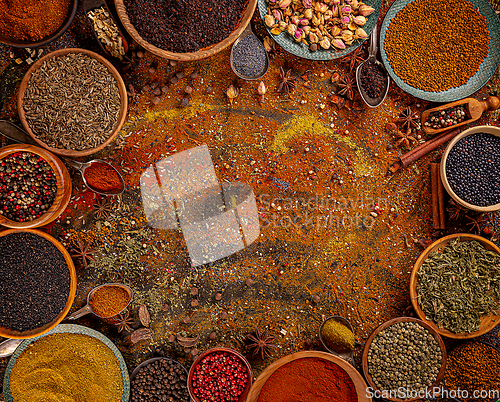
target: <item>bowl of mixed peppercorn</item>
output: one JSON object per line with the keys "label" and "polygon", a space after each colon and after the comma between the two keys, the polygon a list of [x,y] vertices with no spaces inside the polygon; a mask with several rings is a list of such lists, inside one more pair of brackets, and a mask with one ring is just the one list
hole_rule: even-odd
{"label": "bowl of mixed peppercorn", "polygon": [[139,45],[157,56],[172,60],[187,61],[197,60],[209,57],[228,47],[239,37],[250,22],[257,4],[257,0],[205,0],[201,2],[170,0],[159,2],[148,0],[114,0],[119,18],[126,30]]}
{"label": "bowl of mixed peppercorn", "polygon": [[31,48],[43,46],[53,41],[61,36],[70,27],[76,14],[78,6],[78,0],[54,0],[48,1],[0,0],[0,42],[14,47],[27,48]]}
{"label": "bowl of mixed peppercorn", "polygon": [[34,228],[46,225],[59,217],[69,203],[72,189],[71,180],[68,170],[60,159],[44,149],[30,145],[11,145],[0,149],[0,224],[7,227],[21,229]]}
{"label": "bowl of mixed peppercorn", "polygon": [[189,372],[188,379],[188,387],[189,393],[193,401],[198,402],[241,402],[245,401],[251,387],[253,380],[253,375],[252,370],[247,360],[239,353],[231,349],[225,348],[213,348],[203,353],[194,361]]}
{"label": "bowl of mixed peppercorn", "polygon": [[466,130],[454,138],[445,149],[440,166],[440,171],[444,188],[455,202],[466,208],[481,212],[490,212],[500,210],[500,128],[492,126],[477,126]]}

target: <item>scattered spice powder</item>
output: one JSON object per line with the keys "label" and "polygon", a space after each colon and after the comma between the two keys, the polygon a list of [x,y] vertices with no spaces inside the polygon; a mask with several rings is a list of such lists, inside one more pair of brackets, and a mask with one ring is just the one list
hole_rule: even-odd
{"label": "scattered spice powder", "polygon": [[118,314],[126,308],[130,300],[128,292],[122,287],[118,286],[104,286],[97,289],[93,294],[90,303],[95,314],[101,317],[107,318],[108,317],[112,317]]}
{"label": "scattered spice powder", "polygon": [[23,41],[39,41],[44,38],[53,34],[62,26],[69,12],[71,0],[33,0],[29,1],[23,0],[0,0],[0,34],[5,36],[11,39]]}
{"label": "scattered spice powder", "polygon": [[357,402],[358,400],[354,384],[346,371],[336,364],[327,360],[319,358],[303,358],[292,361],[277,369],[269,378],[264,385],[259,395],[258,402],[308,402],[312,401],[319,402],[330,402],[334,401],[351,402]]}
{"label": "scattered spice powder", "polygon": [[119,175],[112,167],[105,163],[99,162],[94,162],[89,167],[84,170],[84,176],[89,186],[94,189],[101,192],[111,193],[118,192],[122,190],[122,183],[121,179]]}
{"label": "scattered spice powder", "polygon": [[488,54],[488,48],[490,40],[486,18],[479,13],[471,2],[464,0],[415,0],[407,5],[394,17],[387,30],[384,45],[388,60],[396,75],[402,79],[410,86],[430,92],[439,92],[464,85],[478,70],[480,65]]}
{"label": "scattered spice powder", "polygon": [[[474,390],[498,390],[500,381],[500,352],[491,346],[481,342],[468,342],[457,347],[450,352],[447,362],[447,367],[444,379],[446,386],[452,390],[466,390],[471,397],[473,394]],[[479,399],[470,397],[462,399],[466,402],[471,402],[476,401]],[[484,399],[487,400],[494,398]]]}

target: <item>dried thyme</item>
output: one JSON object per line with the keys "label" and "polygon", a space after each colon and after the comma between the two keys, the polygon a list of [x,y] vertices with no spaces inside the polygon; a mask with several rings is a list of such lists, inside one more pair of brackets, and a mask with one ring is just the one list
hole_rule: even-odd
{"label": "dried thyme", "polygon": [[457,239],[448,243],[442,252],[432,252],[424,262],[418,271],[417,290],[417,299],[428,320],[435,322],[440,328],[445,328],[454,333],[469,333],[478,330],[483,316],[496,312],[500,307],[500,262],[498,254],[487,250],[477,241],[467,241],[461,242]]}

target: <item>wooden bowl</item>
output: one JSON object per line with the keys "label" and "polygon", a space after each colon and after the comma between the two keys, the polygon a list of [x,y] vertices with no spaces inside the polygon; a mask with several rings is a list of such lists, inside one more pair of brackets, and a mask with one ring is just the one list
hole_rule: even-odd
{"label": "wooden bowl", "polygon": [[[124,81],[114,66],[104,57],[94,52],[88,50],[76,48],[68,48],[52,52],[41,58],[31,66],[22,80],[17,99],[17,108],[21,122],[26,132],[42,147],[58,155],[69,157],[80,157],[89,155],[97,152],[103,149],[112,142],[118,134],[126,119],[128,104],[127,93]],[[47,60],[55,57],[67,55],[71,53],[81,53],[90,56],[105,65],[116,80],[120,95],[121,103],[118,119],[114,130],[107,140],[97,147],[86,149],[81,151],[66,149],[54,148],[49,146],[37,138],[29,126],[25,116],[23,105],[23,100],[29,80],[36,69],[37,69]]]}
{"label": "wooden bowl", "polygon": [[500,254],[500,249],[495,244],[484,238],[476,235],[468,234],[453,234],[439,239],[426,248],[418,258],[413,268],[410,279],[410,296],[413,307],[420,319],[430,326],[441,335],[448,338],[459,339],[470,339],[484,334],[488,332],[500,323],[500,315],[490,315],[483,318],[481,322],[479,330],[469,333],[454,333],[446,329],[441,329],[433,322],[426,319],[425,314],[418,304],[417,297],[417,279],[418,271],[431,252],[445,247],[447,243],[459,236],[461,241],[468,241],[475,240],[482,244],[486,249]]}
{"label": "wooden bowl", "polygon": [[305,358],[319,358],[333,362],[345,370],[353,382],[357,393],[358,402],[368,402],[372,400],[367,394],[367,385],[358,371],[351,365],[341,358],[325,352],[315,351],[303,351],[301,352],[293,353],[278,360],[267,367],[259,376],[251,388],[247,398],[245,402],[257,402],[262,388],[271,375],[278,369],[288,363],[295,360]]}
{"label": "wooden bowl", "polygon": [[252,385],[253,379],[253,373],[250,365],[243,355],[233,350],[228,348],[219,347],[210,349],[198,356],[198,357],[193,363],[190,369],[188,376],[188,390],[192,400],[195,402],[201,402],[199,398],[194,395],[192,384],[192,378],[196,367],[204,357],[213,353],[218,352],[226,352],[231,354],[235,356],[240,359],[247,369],[248,381],[245,389],[238,399],[238,402],[244,402],[249,392]]}
{"label": "wooden bowl", "polygon": [[444,187],[450,196],[459,204],[469,209],[481,212],[490,212],[500,210],[500,203],[484,207],[474,205],[467,202],[458,197],[458,196],[450,187],[446,174],[446,161],[450,151],[459,140],[469,135],[476,133],[488,133],[500,137],[500,128],[492,126],[477,126],[466,130],[455,137],[448,145],[444,152],[441,160],[440,169],[441,176]]}
{"label": "wooden bowl", "polygon": [[[416,322],[428,330],[438,343],[442,353],[441,368],[434,382],[427,390],[432,389],[440,384],[445,374],[447,357],[446,348],[442,339],[436,330],[430,325],[428,323],[418,319],[409,317],[398,317],[383,323],[372,332],[366,342],[363,350],[362,361],[362,367],[364,375],[371,388],[374,390],[378,390],[368,369],[368,352],[374,337],[383,330],[391,326],[400,322]],[[405,399],[385,397],[385,399],[398,402],[408,402],[421,400],[421,398],[413,398]]]}
{"label": "wooden bowl", "polygon": [[46,160],[53,170],[57,180],[57,191],[55,199],[50,208],[40,217],[28,222],[17,222],[0,215],[0,224],[9,228],[22,229],[34,228],[46,225],[59,217],[66,208],[70,200],[72,189],[71,179],[68,171],[66,167],[59,158],[42,148],[31,145],[21,144],[19,145],[10,145],[0,149],[0,160],[13,153],[18,152],[30,152],[39,156]]}
{"label": "wooden bowl", "polygon": [[220,42],[194,52],[186,53],[177,53],[159,48],[149,43],[142,38],[131,22],[126,11],[126,8],[123,0],[114,0],[118,15],[125,29],[136,42],[145,49],[158,56],[171,60],[186,61],[190,61],[202,59],[209,57],[225,49],[235,41],[245,29],[250,22],[256,8],[257,0],[249,0],[247,7],[244,11],[240,21],[233,32],[226,38]]}
{"label": "wooden bowl", "polygon": [[69,254],[62,244],[54,238],[48,234],[38,230],[32,229],[19,230],[15,229],[10,229],[0,232],[0,237],[8,235],[12,233],[25,232],[32,233],[42,237],[51,242],[63,255],[69,270],[70,276],[70,289],[68,299],[64,308],[57,316],[55,319],[43,326],[29,331],[24,331],[22,332],[5,328],[0,326],[0,336],[13,339],[26,339],[35,337],[46,333],[57,326],[65,317],[68,313],[73,303],[76,294],[77,282],[76,271],[72,260]]}
{"label": "wooden bowl", "polygon": [[70,0],[71,2],[68,13],[63,23],[59,29],[55,31],[52,35],[45,37],[38,41],[24,41],[13,39],[3,35],[0,35],[0,42],[13,47],[24,48],[35,48],[40,47],[46,45],[55,40],[64,34],[68,29],[72,23],[76,14],[78,8],[79,0]]}

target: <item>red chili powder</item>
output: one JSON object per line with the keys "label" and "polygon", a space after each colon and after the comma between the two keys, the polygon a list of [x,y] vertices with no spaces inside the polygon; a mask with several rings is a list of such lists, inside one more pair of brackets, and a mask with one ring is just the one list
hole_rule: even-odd
{"label": "red chili powder", "polygon": [[120,191],[122,187],[122,183],[119,175],[113,168],[106,164],[101,162],[94,162],[89,167],[84,170],[84,176],[89,186],[90,187],[98,191],[105,192],[116,192]]}
{"label": "red chili powder", "polygon": [[336,364],[327,360],[319,358],[301,358],[288,363],[276,370],[265,383],[259,395],[258,402],[357,402],[358,400],[354,384],[346,371]]}

